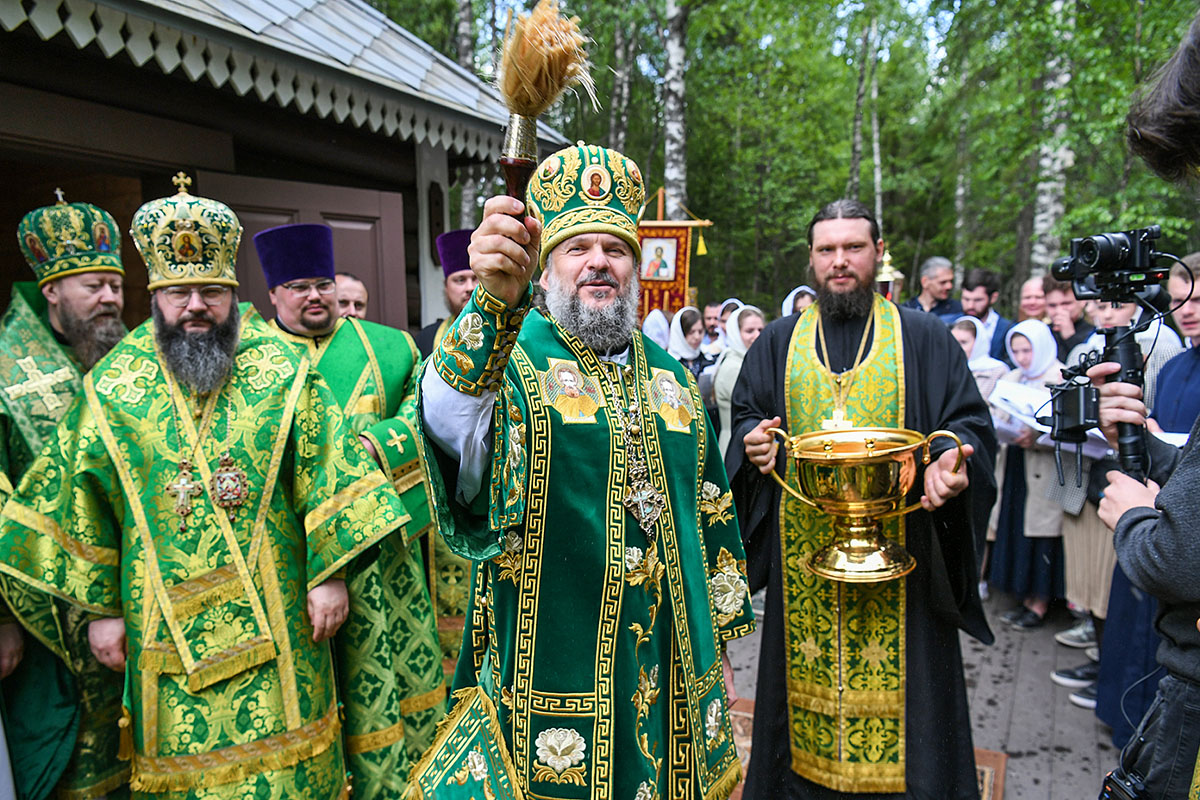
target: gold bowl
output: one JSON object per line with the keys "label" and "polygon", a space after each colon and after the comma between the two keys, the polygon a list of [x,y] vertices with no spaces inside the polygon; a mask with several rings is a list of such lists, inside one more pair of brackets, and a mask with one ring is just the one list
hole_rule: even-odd
{"label": "gold bowl", "polygon": [[784,453],[795,462],[797,486],[791,486],[772,470],[772,477],[794,497],[832,517],[833,539],[811,555],[804,565],[813,573],[834,580],[853,583],[881,582],[904,576],[915,568],[916,562],[901,545],[883,536],[881,520],[903,515],[921,507],[918,502],[905,507],[904,501],[917,476],[916,453],[920,449],[923,464],[930,463],[930,442],[939,437],[950,437],[959,449],[954,471],[960,469],[963,457],[961,440],[951,431],[939,430],[926,435],[905,428],[851,428],[815,431],[793,436],[776,427],[768,430],[784,440]]}

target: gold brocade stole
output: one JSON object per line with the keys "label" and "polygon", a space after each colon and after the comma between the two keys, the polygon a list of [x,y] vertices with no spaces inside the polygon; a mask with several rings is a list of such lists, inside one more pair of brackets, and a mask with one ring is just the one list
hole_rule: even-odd
{"label": "gold brocade stole", "polygon": [[[842,583],[815,576],[802,566],[806,558],[832,535],[828,517],[783,492],[780,513],[790,751],[795,773],[840,792],[905,792],[905,580],[869,584]],[[873,343],[858,369],[846,404],[846,414],[855,426],[900,427],[904,418],[903,357],[898,308],[876,295],[873,311]],[[789,345],[785,381],[788,432],[793,435],[820,428],[834,408],[830,374],[818,358],[817,323],[819,308],[800,316]],[[902,519],[886,520],[884,535],[903,544],[905,536]],[[796,464],[789,459],[785,470],[788,483],[796,486]]]}

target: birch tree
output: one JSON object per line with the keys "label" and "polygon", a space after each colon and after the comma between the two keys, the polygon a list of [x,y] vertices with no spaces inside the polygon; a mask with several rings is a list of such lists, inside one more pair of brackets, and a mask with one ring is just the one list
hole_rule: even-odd
{"label": "birch tree", "polygon": [[874,17],[872,22],[864,27],[861,40],[856,98],[852,129],[850,167],[845,197],[858,200],[862,149],[862,127],[867,68],[868,53],[874,25]]}
{"label": "birch tree", "polygon": [[687,25],[689,10],[686,0],[666,0],[666,71],[663,90],[664,94],[663,111],[664,149],[663,179],[665,190],[665,215],[671,219],[686,219],[683,206],[687,204],[686,112],[685,75],[687,59]]}
{"label": "birch tree", "polygon": [[[1030,273],[1035,276],[1047,274],[1054,260],[1060,256],[1060,239],[1055,228],[1065,212],[1064,200],[1067,172],[1074,164],[1074,153],[1067,139],[1067,122],[1066,91],[1071,79],[1070,67],[1062,53],[1052,53],[1047,65],[1043,83],[1044,89],[1043,126],[1046,135],[1038,148],[1038,182],[1035,190],[1030,263]],[[1060,29],[1066,42],[1070,41],[1070,31],[1074,24],[1074,17],[1065,11],[1063,0],[1055,0],[1051,5],[1051,19],[1062,23]]]}

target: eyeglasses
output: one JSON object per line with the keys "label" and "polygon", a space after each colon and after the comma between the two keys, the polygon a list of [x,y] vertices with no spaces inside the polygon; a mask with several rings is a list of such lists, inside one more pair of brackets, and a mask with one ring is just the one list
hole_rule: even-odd
{"label": "eyeglasses", "polygon": [[172,286],[160,290],[169,304],[176,308],[183,308],[188,305],[193,293],[198,293],[202,301],[209,306],[215,306],[222,302],[231,292],[231,287],[223,285],[208,285],[200,287]]}
{"label": "eyeglasses", "polygon": [[307,297],[314,288],[321,295],[328,295],[333,293],[336,288],[335,281],[324,279],[313,282],[302,281],[298,282],[292,282],[281,284],[281,287],[297,298]]}

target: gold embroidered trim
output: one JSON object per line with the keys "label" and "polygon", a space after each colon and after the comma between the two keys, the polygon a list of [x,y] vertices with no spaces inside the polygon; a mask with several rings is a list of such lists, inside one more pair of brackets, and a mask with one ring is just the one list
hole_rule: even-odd
{"label": "gold embroidered trim", "polygon": [[439,685],[438,687],[425,693],[402,699],[400,703],[400,710],[402,714],[411,714],[426,710],[435,706],[445,698],[446,692],[444,685]]}
{"label": "gold embroidered trim", "polygon": [[87,786],[69,789],[61,787],[56,788],[55,793],[56,800],[91,800],[95,798],[100,798],[128,782],[131,772],[131,766],[126,766],[117,772],[97,783]]}
{"label": "gold embroidered trim", "polygon": [[[373,470],[358,479],[353,483],[325,500],[306,515],[304,522],[305,529],[311,534],[317,531],[346,508],[350,503],[378,488],[384,484],[384,477],[378,472]],[[322,546],[317,550],[324,549],[322,540]],[[404,518],[401,522],[409,521]]]}
{"label": "gold embroidered trim", "polygon": [[188,688],[192,691],[197,692],[220,681],[239,674],[244,671],[262,664],[275,658],[276,648],[268,636],[258,636],[195,663],[194,668],[187,675]]}
{"label": "gold embroidered trim", "polygon": [[351,325],[355,331],[366,353],[370,374],[373,379],[378,392],[376,413],[382,413],[387,406],[386,385],[383,379],[381,370],[376,355],[368,337],[360,321],[354,318],[344,318],[347,324]]}
{"label": "gold embroidered trim", "polygon": [[13,501],[5,505],[5,516],[30,529],[50,537],[65,550],[75,557],[98,565],[119,566],[119,553],[117,549],[82,542],[65,534],[54,520],[28,507]]}
{"label": "gold embroidered trim", "polygon": [[356,399],[349,411],[350,416],[365,414],[381,414],[380,396],[374,394],[362,395]]}
{"label": "gold embroidered trim", "polygon": [[134,754],[133,778],[130,784],[131,790],[143,792],[185,791],[190,789],[211,787],[238,781],[268,770],[284,769],[324,753],[337,739],[341,729],[335,703],[324,716],[300,728],[251,742],[194,755],[153,758]]}
{"label": "gold embroidered trim", "polygon": [[230,563],[167,588],[167,596],[177,617],[182,618],[192,617],[213,606],[235,599],[242,594],[243,588],[238,580],[236,567]]}
{"label": "gold embroidered trim", "polygon": [[405,729],[403,721],[399,721],[393,725],[381,730],[365,734],[345,736],[345,749],[347,755],[354,755],[377,750],[402,740],[405,735]]}

